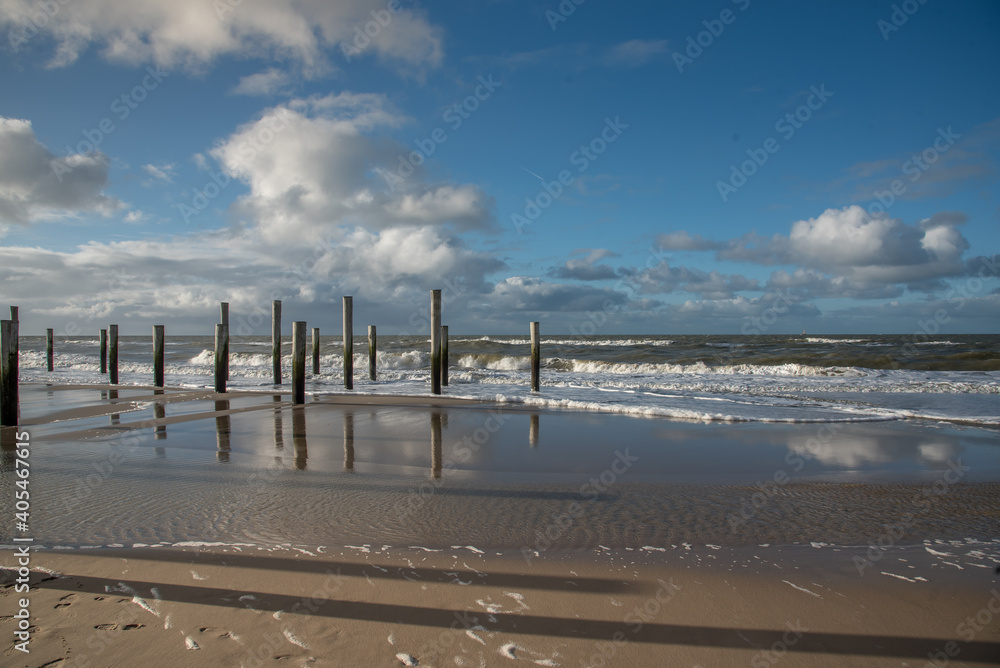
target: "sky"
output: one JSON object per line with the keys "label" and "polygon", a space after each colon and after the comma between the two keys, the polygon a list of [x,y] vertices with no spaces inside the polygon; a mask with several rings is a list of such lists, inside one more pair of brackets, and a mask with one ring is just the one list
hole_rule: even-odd
{"label": "sky", "polygon": [[144,335],[159,323],[171,334],[213,334],[221,300],[229,302],[234,335],[269,335],[271,299],[282,299],[284,321],[303,320],[333,335],[341,330],[341,296],[353,296],[355,332],[375,323],[384,335],[428,333],[429,289],[440,289],[451,334],[527,334],[529,321],[540,321],[542,334],[581,334],[994,333],[1000,320],[1000,187],[1000,3],[917,0],[817,3],[722,0],[678,3],[583,0],[412,2],[405,0],[0,0],[0,306],[19,305],[22,334],[90,335],[115,322],[124,335]]}

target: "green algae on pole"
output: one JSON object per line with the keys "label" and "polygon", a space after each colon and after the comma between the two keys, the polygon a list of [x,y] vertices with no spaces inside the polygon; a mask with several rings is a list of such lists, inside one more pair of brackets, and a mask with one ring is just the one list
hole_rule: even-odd
{"label": "green algae on pole", "polygon": [[153,325],[153,332],[154,362],[154,387],[164,387],[164,373],[165,369],[164,356],[164,325]]}
{"label": "green algae on pole", "polygon": [[531,351],[531,391],[537,392],[540,388],[540,355],[539,324],[538,320],[530,323]]}
{"label": "green algae on pole", "polygon": [[372,382],[376,381],[376,325],[368,325],[369,367],[369,377]]}
{"label": "green algae on pole", "polygon": [[110,384],[117,385],[119,381],[118,372],[118,357],[119,353],[118,332],[118,324],[109,325],[109,366],[108,371]]}
{"label": "green algae on pole", "polygon": [[272,300],[272,354],[273,376],[273,385],[281,385],[281,300]]}
{"label": "green algae on pole", "polygon": [[441,289],[431,290],[431,389],[433,394],[441,394]]}
{"label": "green algae on pole", "polygon": [[303,404],[305,399],[305,360],[306,338],[306,321],[294,321],[292,335],[292,396],[293,404]]}
{"label": "green algae on pole", "polygon": [[[19,323],[15,320],[1,320],[0,325],[0,425],[7,426],[16,426],[18,422],[18,353],[18,337]],[[12,315],[17,313],[12,306]]]}
{"label": "green algae on pole", "polygon": [[353,300],[351,296],[343,296],[343,366],[344,384],[345,388],[349,390],[353,389]]}

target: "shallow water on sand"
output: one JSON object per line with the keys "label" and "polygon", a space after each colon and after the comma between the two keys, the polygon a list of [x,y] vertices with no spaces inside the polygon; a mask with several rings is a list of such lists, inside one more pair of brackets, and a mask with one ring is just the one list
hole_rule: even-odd
{"label": "shallow water on sand", "polygon": [[[64,390],[67,403],[27,393],[26,409],[53,401],[62,406],[91,404],[110,413],[32,427],[32,532],[37,543],[68,546],[197,541],[311,545],[375,544],[549,549],[669,547],[680,543],[742,545],[821,542],[845,545],[875,544],[894,524],[904,527],[895,544],[954,539],[990,540],[1000,536],[1000,442],[995,431],[915,421],[826,424],[703,424],[634,417],[468,404],[434,408],[422,405],[339,405],[320,402],[294,407],[279,395],[179,401],[177,392],[128,391],[114,404],[96,390]],[[13,455],[8,445],[3,450],[0,513],[13,509]]]}

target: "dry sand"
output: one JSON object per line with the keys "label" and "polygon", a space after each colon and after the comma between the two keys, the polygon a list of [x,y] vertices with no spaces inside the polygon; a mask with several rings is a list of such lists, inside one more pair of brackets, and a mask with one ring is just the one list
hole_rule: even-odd
{"label": "dry sand", "polygon": [[[684,568],[676,558],[664,557],[659,564],[633,564],[615,556],[549,555],[528,565],[516,558],[483,555],[462,547],[433,553],[421,550],[342,550],[310,555],[284,550],[186,548],[35,553],[32,563],[53,572],[33,576],[31,655],[23,655],[8,645],[2,663],[12,666],[401,666],[590,666],[871,665],[875,666],[926,665],[929,656],[947,657],[952,665],[984,665],[1000,659],[1000,591],[989,589],[989,574],[983,575],[981,588],[915,584],[888,579],[861,581],[841,573],[820,574],[773,563],[748,576],[716,567]],[[9,586],[3,592],[4,617],[0,633],[12,637],[15,592]]]}

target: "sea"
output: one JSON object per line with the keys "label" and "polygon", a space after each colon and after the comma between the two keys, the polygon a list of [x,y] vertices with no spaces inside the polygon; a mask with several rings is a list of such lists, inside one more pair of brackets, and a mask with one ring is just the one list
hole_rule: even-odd
{"label": "sea", "polygon": [[[450,334],[446,396],[540,407],[564,408],[699,421],[786,423],[879,421],[915,418],[995,428],[1000,425],[1000,335],[694,335],[542,336],[541,390],[530,392],[530,340],[524,336]],[[306,392],[317,397],[330,394],[421,395],[430,394],[430,342],[427,336],[378,336],[376,381],[369,380],[368,338],[355,336],[353,391],[344,389],[341,337],[321,339],[319,374],[311,374],[311,341],[308,345]],[[20,338],[20,381],[65,384],[107,383],[107,376],[100,374],[98,337],[55,337],[55,371],[47,372],[44,336]],[[214,353],[212,336],[167,336],[165,345],[166,385],[174,387],[213,388]],[[230,389],[274,393],[270,337],[234,337],[230,344]],[[119,338],[119,382],[125,386],[153,384],[152,338],[128,336]],[[290,386],[291,339],[282,339],[283,390]]]}

